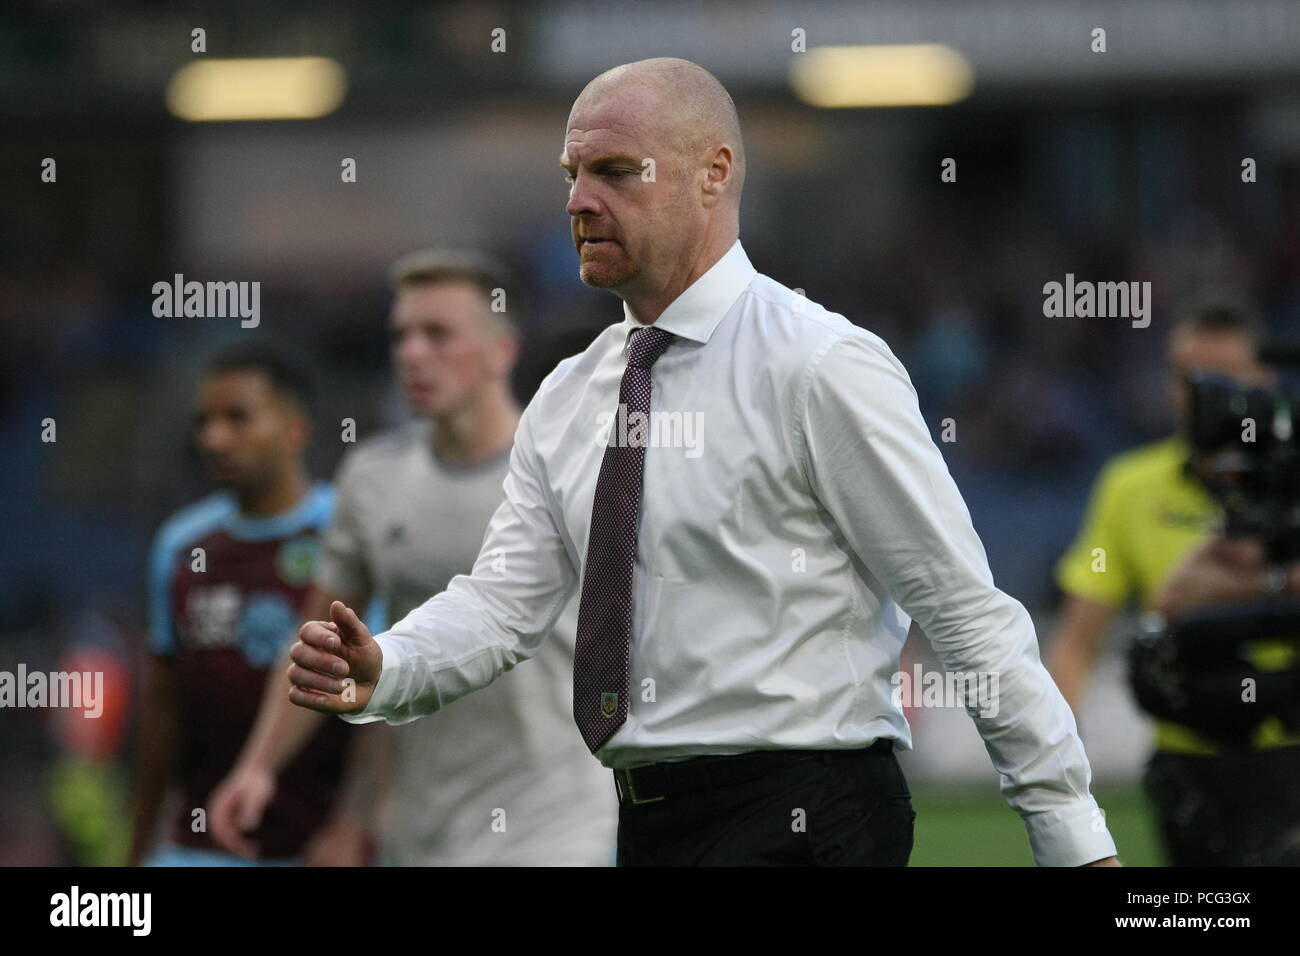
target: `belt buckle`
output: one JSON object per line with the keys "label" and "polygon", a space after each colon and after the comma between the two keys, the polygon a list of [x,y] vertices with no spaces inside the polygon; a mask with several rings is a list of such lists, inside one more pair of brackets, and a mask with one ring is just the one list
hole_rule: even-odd
{"label": "belt buckle", "polygon": [[632,764],[627,767],[615,770],[615,776],[620,792],[620,796],[629,800],[634,805],[641,805],[661,801],[667,798],[663,796],[648,798],[638,797],[633,786],[630,771],[653,765],[653,761],[641,762],[643,763]]}

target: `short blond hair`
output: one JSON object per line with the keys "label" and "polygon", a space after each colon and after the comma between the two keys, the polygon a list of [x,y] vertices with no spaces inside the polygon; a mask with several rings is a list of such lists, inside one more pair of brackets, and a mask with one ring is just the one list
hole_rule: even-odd
{"label": "short blond hair", "polygon": [[[405,290],[449,282],[466,282],[480,291],[489,304],[488,313],[506,331],[516,335],[519,331],[518,296],[510,271],[501,263],[491,256],[470,250],[446,248],[429,248],[406,254],[393,263],[389,270],[390,287],[395,295]],[[506,311],[495,311],[491,307],[499,295],[503,297],[506,304]]]}

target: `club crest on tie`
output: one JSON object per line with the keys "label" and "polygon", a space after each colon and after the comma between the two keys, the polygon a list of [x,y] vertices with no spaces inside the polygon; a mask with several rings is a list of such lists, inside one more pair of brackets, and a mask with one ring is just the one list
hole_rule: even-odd
{"label": "club crest on tie", "polygon": [[610,692],[602,692],[600,696],[600,711],[603,716],[608,718],[616,715],[618,707],[618,694]]}

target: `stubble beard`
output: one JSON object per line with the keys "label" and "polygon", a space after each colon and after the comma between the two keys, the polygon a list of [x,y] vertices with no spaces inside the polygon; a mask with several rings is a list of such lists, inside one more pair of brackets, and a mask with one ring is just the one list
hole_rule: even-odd
{"label": "stubble beard", "polygon": [[583,283],[594,288],[608,289],[622,286],[636,278],[641,270],[628,259],[625,253],[614,263],[604,263],[588,260],[580,260],[580,278]]}

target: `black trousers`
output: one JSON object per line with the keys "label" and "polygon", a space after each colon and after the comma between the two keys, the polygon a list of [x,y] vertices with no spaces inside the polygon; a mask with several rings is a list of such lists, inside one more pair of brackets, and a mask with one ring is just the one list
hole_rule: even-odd
{"label": "black trousers", "polygon": [[[824,751],[811,758],[783,761],[757,779],[702,790],[638,805],[625,801],[620,804],[617,860],[618,866],[905,866],[911,853],[915,815],[904,778],[893,752],[855,751]],[[731,757],[695,758],[711,760],[744,760],[748,754]]]}
{"label": "black trousers", "polygon": [[1154,804],[1169,866],[1215,866],[1300,865],[1300,745],[1263,750],[1234,752],[1218,756],[1208,756],[1158,752],[1151,757],[1143,780],[1147,793]]}

